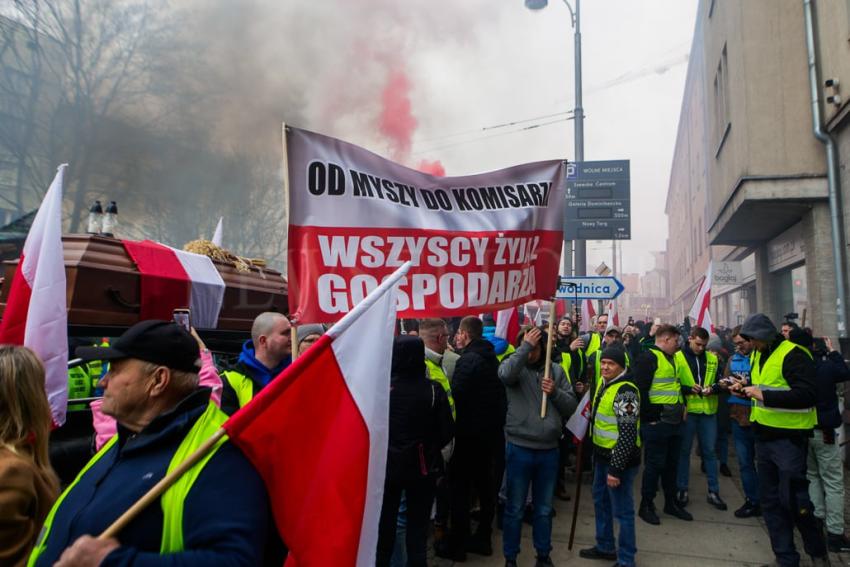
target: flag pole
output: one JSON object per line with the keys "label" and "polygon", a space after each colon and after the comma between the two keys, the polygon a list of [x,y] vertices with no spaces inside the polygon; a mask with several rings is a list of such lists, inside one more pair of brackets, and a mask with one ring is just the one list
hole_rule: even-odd
{"label": "flag pole", "polygon": [[579,441],[577,448],[576,473],[576,492],[574,502],[574,508],[571,522],[571,526],[568,544],[568,550],[572,550],[576,528],[582,484],[582,472],[583,439]]}
{"label": "flag pole", "polygon": [[133,520],[148,506],[154,502],[184,474],[210,451],[226,436],[226,431],[221,427],[193,453],[182,462],[177,467],[158,482],[98,536],[98,540],[113,538]]}
{"label": "flag pole", "polygon": [[[546,350],[546,356],[544,370],[544,380],[549,379],[551,372],[552,352],[554,340],[553,333],[555,313],[555,299],[554,297],[550,303],[548,330],[548,340]],[[540,419],[545,419],[547,411],[547,405],[548,397],[546,392],[544,390],[542,398]]]}
{"label": "flag pole", "polygon": [[[288,155],[287,126],[285,122],[282,122],[282,166],[283,188],[285,208],[284,209],[284,223],[286,234],[287,249],[288,248],[290,209],[291,200],[290,195],[289,162]],[[291,331],[291,345],[292,351],[291,358],[293,361],[298,357],[297,338],[297,329],[296,325],[297,321],[295,317],[290,317]]]}

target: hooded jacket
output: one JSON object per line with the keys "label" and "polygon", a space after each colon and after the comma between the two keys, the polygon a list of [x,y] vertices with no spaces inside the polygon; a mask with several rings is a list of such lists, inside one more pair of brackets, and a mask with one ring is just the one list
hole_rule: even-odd
{"label": "hooded jacket", "polygon": [[[204,567],[261,565],[268,527],[269,512],[266,492],[262,479],[238,449],[230,443],[225,443],[205,465],[186,498],[183,519],[184,552],[165,556],[159,554],[163,525],[163,512],[159,503],[149,506],[124,528],[120,535],[121,546],[106,556],[101,566],[195,566]],[[140,432],[134,433],[118,425],[118,441],[82,478],[66,496],[53,520],[46,549],[37,562],[38,567],[54,565],[64,549],[84,534],[99,534],[161,479],[179,445],[209,404],[209,389],[201,388],[184,399],[171,411],[157,417]]]}
{"label": "hooded jacket", "polygon": [[[250,378],[253,384],[253,392],[254,396],[274,378],[280,374],[291,362],[291,356],[287,356],[276,368],[269,369],[257,359],[252,339],[243,344],[242,351],[235,365],[227,370],[236,372]],[[240,408],[237,394],[226,378],[222,377],[221,410],[230,415]]]}
{"label": "hooded jacket", "polygon": [[454,433],[454,422],[446,393],[440,385],[428,379],[426,373],[424,343],[416,336],[399,336],[394,340],[391,373],[390,409],[389,420],[389,448],[387,464],[387,476],[392,479],[401,480],[424,476],[439,465],[440,449],[452,440]]}
{"label": "hooded jacket", "polygon": [[506,387],[508,405],[505,432],[507,441],[519,446],[532,449],[552,449],[557,447],[562,431],[562,422],[574,412],[577,406],[577,400],[562,368],[557,364],[551,363],[550,376],[556,384],[556,391],[548,397],[549,403],[545,419],[540,418],[543,394],[541,384],[545,369],[543,356],[536,364],[529,364],[528,358],[534,347],[524,340],[515,353],[504,361],[499,368],[499,377]]}
{"label": "hooded jacket", "polygon": [[480,338],[471,341],[462,351],[456,363],[451,385],[457,414],[456,436],[484,436],[499,433],[505,424],[506,401],[504,387],[498,377],[499,364],[492,343]]}

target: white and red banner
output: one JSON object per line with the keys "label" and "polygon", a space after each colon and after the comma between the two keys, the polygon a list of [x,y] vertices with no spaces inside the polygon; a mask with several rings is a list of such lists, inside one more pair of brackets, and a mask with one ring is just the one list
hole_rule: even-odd
{"label": "white and red banner", "polygon": [[496,311],[554,294],[557,283],[562,237],[566,174],[565,161],[557,160],[527,164],[484,174],[458,177],[438,177],[407,168],[346,142],[288,126],[286,140],[289,169],[289,204],[288,271],[290,308],[297,321],[332,322],[343,316],[394,270],[408,260],[413,263],[409,274],[401,281],[398,302],[399,318],[445,317]]}
{"label": "white and red banner", "polygon": [[6,306],[0,326],[0,343],[23,345],[33,350],[43,361],[46,374],[45,387],[55,426],[61,426],[65,422],[68,394],[68,354],[66,280],[62,239],[62,200],[64,176],[67,165],[61,165],[39,208],[25,242],[18,267],[12,280]]}
{"label": "white and red banner", "polygon": [[390,374],[396,313],[395,289],[410,266],[404,265],[388,278],[263,390],[224,424],[232,442],[240,448],[265,481],[277,528],[289,551],[286,565],[291,567],[338,565],[365,567],[374,566],[385,476],[389,427]]}
{"label": "white and red banner", "polygon": [[584,299],[581,304],[581,313],[580,332],[590,332],[594,330],[594,319],[596,315],[593,305],[593,301],[589,299]]}
{"label": "white and red banner", "polygon": [[519,314],[517,306],[501,310],[497,312],[495,317],[496,327],[494,335],[505,340],[513,345],[520,331]]}
{"label": "white and red banner", "polygon": [[698,291],[693,304],[689,313],[689,317],[694,320],[696,326],[704,328],[710,332],[714,333],[714,328],[709,311],[711,299],[712,265],[710,261],[708,269]]}
{"label": "white and red banner", "polygon": [[221,276],[211,259],[206,256],[172,248],[150,240],[138,241],[123,240],[123,244],[128,254],[136,265],[140,275],[140,320],[153,319],[171,320],[173,308],[190,308],[192,325],[197,329],[216,328],[225,290],[225,285]]}
{"label": "white and red banner", "polygon": [[611,300],[608,304],[607,312],[608,314],[608,319],[606,331],[614,327],[620,328],[620,321],[617,306],[616,300]]}
{"label": "white and red banner", "polygon": [[590,396],[590,391],[587,391],[581,399],[576,410],[566,423],[566,427],[573,435],[575,441],[579,443],[583,440],[587,433],[590,422],[590,415],[592,410]]}

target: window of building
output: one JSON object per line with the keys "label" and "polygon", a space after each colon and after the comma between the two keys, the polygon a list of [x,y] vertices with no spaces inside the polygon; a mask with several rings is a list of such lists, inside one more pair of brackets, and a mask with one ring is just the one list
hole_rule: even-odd
{"label": "window of building", "polygon": [[728,84],[728,63],[727,48],[724,43],[713,84],[714,98],[714,111],[715,137],[717,149],[715,157],[718,157],[729,131],[730,127]]}

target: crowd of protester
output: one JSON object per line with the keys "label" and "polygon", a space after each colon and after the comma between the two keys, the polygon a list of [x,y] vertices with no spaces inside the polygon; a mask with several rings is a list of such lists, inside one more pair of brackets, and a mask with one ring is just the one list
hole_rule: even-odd
{"label": "crowd of protester", "polygon": [[[566,475],[581,449],[591,476],[597,541],[579,555],[633,567],[637,551],[635,515],[653,527],[663,522],[655,501],[661,486],[663,516],[691,522],[692,453],[696,450],[707,485],[707,504],[727,511],[718,476],[731,476],[728,445],[731,432],[744,499],[733,512],[739,519],[764,515],[777,565],[799,565],[792,529],[797,528],[815,565],[829,565],[827,551],[850,551],[844,532],[844,469],[835,432],[842,425],[835,385],[850,379],[850,369],[831,343],[788,321],[779,329],[763,314],[752,315],[740,327],[715,329],[630,320],[622,330],[602,314],[584,334],[568,316],[555,321],[552,338],[544,328],[528,325],[515,337],[496,337],[493,318],[400,320],[392,355],[388,457],[376,557],[377,566],[426,566],[431,541],[435,555],[463,563],[469,554],[492,556],[498,529],[506,567],[517,565],[523,523],[530,523],[536,566],[552,565],[553,497],[567,500]],[[147,321],[137,324],[110,345],[79,347],[76,355],[102,371],[90,385],[80,370],[70,372],[69,385],[103,394],[91,407],[94,415],[93,458],[70,484],[62,488],[47,456],[51,424],[41,361],[25,347],[0,346],[0,565],[281,565],[287,552],[274,527],[261,479],[235,447],[223,443],[168,501],[148,509],[122,531],[121,538],[93,539],[106,527],[105,508],[128,507],[210,431],[251,399],[326,331],[322,325],[301,325],[293,335],[289,319],[274,312],[259,315],[236,361],[220,367],[199,337],[169,322]],[[591,401],[585,442],[577,445],[565,425],[585,395]],[[640,474],[639,504],[635,505],[633,488]]]}

